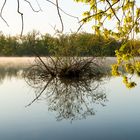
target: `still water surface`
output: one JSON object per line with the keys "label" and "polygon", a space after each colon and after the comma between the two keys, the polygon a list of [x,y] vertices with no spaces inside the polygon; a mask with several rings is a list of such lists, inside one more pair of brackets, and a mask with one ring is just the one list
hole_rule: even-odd
{"label": "still water surface", "polygon": [[[140,79],[136,78],[138,85],[136,88],[130,90],[125,87],[122,83],[120,78],[104,78],[102,82],[101,80],[97,90],[92,90],[93,94],[88,93],[86,94],[84,88],[81,93],[76,91],[73,87],[64,91],[69,92],[69,93],[65,98],[65,95],[58,96],[54,95],[56,91],[63,93],[63,88],[64,90],[63,84],[58,83],[60,88],[54,90],[56,90],[51,96],[50,90],[54,89],[51,86],[45,90],[41,97],[30,105],[29,105],[37,95],[37,91],[42,89],[35,89],[29,86],[23,77],[17,75],[19,74],[8,74],[0,77],[0,116],[0,140],[140,140]],[[90,88],[95,86],[99,82],[90,83]],[[74,94],[70,91],[76,92]],[[48,92],[49,96],[45,94]],[[97,94],[97,96],[91,96]],[[50,84],[52,85],[54,81]]]}

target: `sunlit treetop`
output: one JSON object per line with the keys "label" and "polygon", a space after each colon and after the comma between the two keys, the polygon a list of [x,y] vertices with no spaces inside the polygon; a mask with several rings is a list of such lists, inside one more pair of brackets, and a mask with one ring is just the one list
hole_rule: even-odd
{"label": "sunlit treetop", "polygon": [[[123,39],[134,38],[134,35],[138,34],[140,31],[140,21],[139,23],[140,17],[140,7],[139,9],[135,0],[92,0],[74,0],[77,2],[82,2],[88,5],[89,5],[89,9],[83,13],[83,18],[81,22],[85,22],[84,23],[91,21],[95,21],[93,23],[93,27],[92,27],[96,34],[104,34],[106,37],[111,36],[115,37],[117,39]],[[130,34],[134,33],[133,34],[133,35]],[[112,26],[112,30],[111,28]]]}
{"label": "sunlit treetop", "polygon": [[122,45],[120,49],[116,50],[117,62],[116,64],[112,65],[112,74],[115,76],[122,76],[123,78],[123,83],[129,88],[135,87],[136,83],[132,81],[132,79],[133,75],[138,74],[136,75],[140,76],[140,61],[135,59],[135,57],[140,55],[140,46],[136,45],[135,39],[138,35],[140,32],[140,8],[138,5],[138,1],[134,0],[75,0],[76,2],[80,2],[84,3],[89,6],[89,9],[83,13],[83,19],[80,21],[84,23],[91,22],[93,23],[92,29],[93,27],[94,32],[99,35],[102,35],[107,38],[112,37],[121,41]]}

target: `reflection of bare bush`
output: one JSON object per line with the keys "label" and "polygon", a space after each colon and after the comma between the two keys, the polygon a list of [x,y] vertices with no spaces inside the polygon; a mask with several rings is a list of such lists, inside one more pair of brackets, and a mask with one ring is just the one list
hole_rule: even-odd
{"label": "reflection of bare bush", "polygon": [[101,92],[98,91],[98,83],[91,83],[91,81],[76,81],[78,82],[70,83],[59,83],[59,81],[56,85],[55,84],[56,88],[53,94],[52,93],[49,99],[49,109],[55,111],[57,111],[58,115],[57,118],[58,120],[67,119],[73,120],[74,119],[80,119],[85,118],[89,115],[93,115],[95,114],[93,106],[92,106],[94,102],[98,103],[106,100],[106,95]]}
{"label": "reflection of bare bush", "polygon": [[95,103],[99,103],[104,106],[104,102],[108,99],[106,99],[106,95],[100,87],[99,87],[102,82],[102,77],[100,76],[92,78],[76,78],[76,79],[57,77],[46,77],[46,75],[42,75],[45,73],[41,73],[42,69],[38,69],[35,65],[32,69],[32,71],[28,71],[25,78],[28,84],[34,88],[35,88],[35,95],[36,95],[33,101],[26,106],[29,106],[38,100],[44,99],[48,102],[49,110],[54,111],[57,113],[57,120],[67,119],[72,120],[85,118],[89,115],[93,115],[95,114],[94,107]]}

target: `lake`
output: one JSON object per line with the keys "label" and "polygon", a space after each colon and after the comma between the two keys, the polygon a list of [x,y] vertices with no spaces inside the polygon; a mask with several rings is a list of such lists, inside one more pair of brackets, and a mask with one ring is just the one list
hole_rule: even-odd
{"label": "lake", "polygon": [[[9,62],[1,60],[0,77],[0,139],[3,140],[139,140],[140,138],[140,79],[137,77],[134,78],[138,85],[135,88],[131,89],[126,88],[124,84],[122,84],[122,78],[117,77],[103,77],[97,80],[93,80],[84,82],[78,82],[71,84],[65,83],[56,79],[51,79],[43,82],[34,86],[30,86],[22,72],[26,65],[19,59],[17,63],[17,61],[11,62],[11,58]],[[25,62],[34,62],[29,57],[29,61]],[[13,65],[13,63],[20,64],[17,66]],[[6,64],[2,65],[2,62]],[[47,82],[49,84],[46,86]]]}

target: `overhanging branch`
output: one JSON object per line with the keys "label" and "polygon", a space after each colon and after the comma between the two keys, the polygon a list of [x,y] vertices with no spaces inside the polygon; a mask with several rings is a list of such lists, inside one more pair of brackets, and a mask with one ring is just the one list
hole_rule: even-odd
{"label": "overhanging branch", "polygon": [[18,8],[17,6],[17,12],[20,14],[21,18],[22,25],[21,32],[20,36],[22,36],[24,27],[24,23],[23,14],[24,13],[20,12],[20,5],[19,0],[17,0],[17,4]]}
{"label": "overhanging branch", "polygon": [[[34,9],[31,3],[32,2],[27,1],[29,0],[23,0],[28,3],[31,8],[34,12],[40,12],[41,10],[42,9],[36,10]],[[39,8],[40,8],[40,7],[39,6]]]}
{"label": "overhanging branch", "polygon": [[[113,3],[111,6],[111,2],[110,4],[109,0],[106,0],[110,7],[110,8],[112,11],[114,15],[120,24],[120,20],[117,15],[114,9],[113,8]],[[118,1],[120,0],[116,1],[116,3],[120,2]]]}
{"label": "overhanging branch", "polygon": [[63,32],[64,28],[63,20],[62,19],[59,9],[59,5],[58,0],[56,0],[56,3],[57,11],[61,24],[61,31],[59,32]]}
{"label": "overhanging branch", "polygon": [[1,9],[0,14],[1,19],[5,22],[5,24],[9,27],[8,23],[7,22],[3,17],[2,12],[3,14],[3,10],[6,4],[7,0],[4,0],[4,2]]}
{"label": "overhanging branch", "polygon": [[[79,22],[79,18],[76,16],[70,14],[65,11],[60,7],[58,7],[60,11],[64,13],[66,15],[73,18],[77,19]],[[48,2],[55,6],[57,5],[53,2],[49,0],[45,0]]]}

